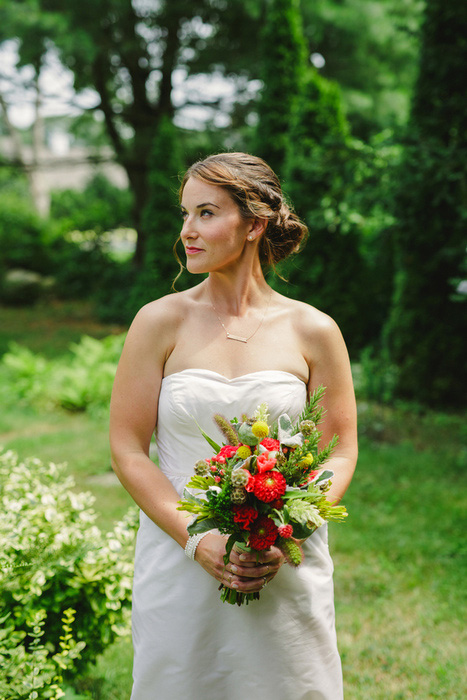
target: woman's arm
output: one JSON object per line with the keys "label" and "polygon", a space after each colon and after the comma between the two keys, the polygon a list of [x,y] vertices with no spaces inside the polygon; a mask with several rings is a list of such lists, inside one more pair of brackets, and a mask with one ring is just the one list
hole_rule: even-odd
{"label": "woman's arm", "polygon": [[337,502],[342,498],[350,483],[355,469],[358,454],[356,405],[348,353],[341,332],[333,320],[324,314],[319,314],[319,318],[313,317],[313,322],[308,331],[308,346],[310,350],[308,358],[310,376],[308,388],[310,393],[321,384],[326,388],[322,404],[325,410],[324,418],[319,428],[323,433],[321,443],[325,446],[336,433],[340,439],[326,466],[334,471],[331,488],[327,495],[328,501]]}
{"label": "woman's arm", "polygon": [[[157,407],[165,362],[173,346],[177,330],[177,315],[169,302],[162,299],[143,308],[137,315],[128,333],[117,371],[112,394],[110,417],[110,439],[112,466],[120,481],[136,503],[152,521],[173,538],[181,547],[185,547],[188,537],[187,526],[190,521],[190,515],[177,509],[180,497],[168,479],[149,457],[149,446],[157,421]],[[211,576],[229,586],[244,592],[259,590],[264,583],[264,576],[275,572],[278,567],[277,556],[268,553],[264,558],[268,562],[263,566],[248,566],[249,562],[242,562],[238,555],[233,555],[236,566],[227,571],[223,560],[226,538],[214,533],[202,539],[198,546],[195,558]]]}
{"label": "woman's arm", "polygon": [[110,440],[112,467],[123,485],[146,515],[184,547],[188,536],[186,514],[177,510],[178,495],[170,482],[149,457],[149,446],[157,421],[157,408],[164,366],[176,329],[176,316],[165,298],[141,308],[130,327],[116,374],[112,395],[110,413]]}

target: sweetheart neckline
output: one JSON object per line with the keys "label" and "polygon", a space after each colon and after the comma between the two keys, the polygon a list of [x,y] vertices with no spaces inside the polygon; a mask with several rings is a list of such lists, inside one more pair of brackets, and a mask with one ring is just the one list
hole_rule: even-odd
{"label": "sweetheart neckline", "polygon": [[298,381],[306,387],[306,382],[293,373],[283,370],[260,370],[243,374],[232,378],[227,377],[220,373],[213,370],[202,368],[188,368],[172,373],[163,377],[162,382],[176,376],[191,372],[205,372],[215,376],[229,383],[232,383],[250,376],[273,373],[286,375]]}

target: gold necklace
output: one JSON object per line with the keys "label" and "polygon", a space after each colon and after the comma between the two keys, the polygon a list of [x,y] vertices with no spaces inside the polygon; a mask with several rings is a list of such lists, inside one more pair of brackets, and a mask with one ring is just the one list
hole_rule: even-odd
{"label": "gold necklace", "polygon": [[253,332],[249,336],[245,337],[240,336],[230,333],[224,324],[218,313],[213,301],[212,297],[211,292],[208,285],[208,292],[210,299],[212,307],[216,315],[219,322],[224,330],[226,334],[226,339],[246,343],[254,336],[262,325],[267,313],[272,295],[272,288],[270,291],[269,297],[262,317],[259,324]]}

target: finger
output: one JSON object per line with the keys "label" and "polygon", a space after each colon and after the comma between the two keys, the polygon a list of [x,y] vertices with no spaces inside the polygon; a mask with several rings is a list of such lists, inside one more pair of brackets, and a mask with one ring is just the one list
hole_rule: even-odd
{"label": "finger", "polygon": [[249,567],[242,567],[228,564],[230,565],[226,569],[237,577],[256,579],[261,578],[265,576],[268,577],[277,573],[280,567],[278,566],[273,566],[268,564]]}
{"label": "finger", "polygon": [[219,579],[221,583],[225,586],[229,588],[231,588],[234,581],[234,576],[231,572],[225,571],[222,575],[220,579]]}
{"label": "finger", "polygon": [[265,577],[250,579],[237,579],[233,582],[232,587],[239,591],[244,593],[253,592],[258,592],[268,584],[272,577],[269,578]]}
{"label": "finger", "polygon": [[249,558],[243,558],[244,554],[246,556],[248,555],[244,553],[238,554],[232,550],[230,557],[230,562],[234,564],[234,565],[251,567],[256,565],[256,556],[254,555]]}

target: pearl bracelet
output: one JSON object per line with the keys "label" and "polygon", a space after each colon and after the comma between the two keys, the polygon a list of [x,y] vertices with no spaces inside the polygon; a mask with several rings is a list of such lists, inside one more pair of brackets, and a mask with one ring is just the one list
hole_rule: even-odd
{"label": "pearl bracelet", "polygon": [[203,533],[189,536],[184,550],[187,557],[192,560],[195,560],[195,555],[197,547],[202,538],[206,536],[209,532],[208,531]]}

